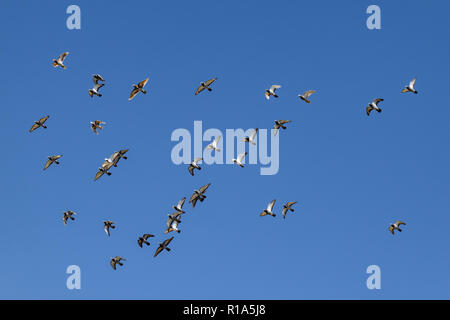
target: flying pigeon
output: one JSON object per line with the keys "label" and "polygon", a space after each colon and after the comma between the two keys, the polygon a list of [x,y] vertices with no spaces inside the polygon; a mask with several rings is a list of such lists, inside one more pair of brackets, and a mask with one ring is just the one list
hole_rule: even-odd
{"label": "flying pigeon", "polygon": [[150,244],[147,240],[148,238],[153,237],[155,236],[151,234],[144,234],[143,236],[139,237],[137,241],[139,246],[142,248],[143,247],[143,243],[147,245],[148,247]]}
{"label": "flying pigeon", "polygon": [[172,236],[171,238],[167,239],[162,243],[159,243],[159,246],[156,251],[154,255],[155,258],[159,253],[165,249],[165,250],[169,251],[172,249],[168,248],[169,243],[171,242],[174,237]]}
{"label": "flying pigeon", "polygon": [[378,107],[378,103],[382,101],[384,101],[384,99],[380,98],[376,98],[378,99],[374,99],[366,108],[366,113],[369,117],[371,111],[374,110],[378,111],[376,112],[381,112],[382,110]]}
{"label": "flying pigeon", "polygon": [[233,162],[243,168],[245,166],[242,163],[242,162],[244,158],[247,154],[247,152],[245,152],[240,154],[239,154],[237,158],[238,159],[232,159]]}
{"label": "flying pigeon", "polygon": [[147,83],[149,79],[150,78],[146,78],[146,79],[138,83],[138,85],[134,84],[133,85],[133,89],[129,97],[129,100],[131,100],[140,92],[141,92],[146,95],[147,91],[143,89],[144,87]]}
{"label": "flying pigeon", "polygon": [[97,95],[99,97],[103,96],[98,91],[100,88],[104,86],[104,84],[98,82],[101,81],[106,81],[99,75],[97,74],[93,75],[93,76],[94,87],[93,88],[88,90],[90,97],[92,97],[95,95]]}
{"label": "flying pigeon", "polygon": [[56,161],[63,156],[61,155],[56,155],[54,156],[49,156],[47,161],[43,169],[44,170],[45,170],[53,163],[59,164],[59,161]]}
{"label": "flying pigeon", "polygon": [[294,202],[288,202],[287,204],[283,205],[282,214],[284,219],[288,211],[294,212],[294,209],[290,207],[298,202],[296,201]]}
{"label": "flying pigeon", "polygon": [[96,175],[94,179],[94,181],[98,180],[102,175],[106,173],[109,177],[111,174],[108,170],[114,165],[114,162],[111,162],[107,160],[105,160],[102,165],[98,170],[99,170]]}
{"label": "flying pigeon", "polygon": [[194,169],[202,170],[201,169],[201,168],[197,163],[202,160],[204,159],[200,158],[197,158],[195,159],[191,162],[191,163],[188,168],[188,170],[193,177],[194,175]]}
{"label": "flying pigeon", "polygon": [[303,95],[299,94],[298,93],[298,97],[304,101],[309,104],[310,103],[310,99],[309,101],[308,98],[311,94],[315,93],[315,90],[310,90],[306,92]]}
{"label": "flying pigeon", "polygon": [[102,130],[103,128],[102,124],[106,124],[105,122],[98,120],[94,120],[96,121],[91,122],[93,121],[90,122],[91,126],[91,130],[92,129],[94,133],[98,135],[98,133],[97,129],[98,129]]}
{"label": "flying pigeon", "polygon": [[278,95],[274,92],[278,89],[282,87],[279,85],[272,85],[270,88],[265,90],[265,96],[268,101],[270,98],[270,96],[274,96],[272,97],[278,98]]}
{"label": "flying pigeon", "polygon": [[213,91],[212,90],[209,86],[218,79],[217,76],[216,78],[208,80],[204,82],[201,82],[199,87],[197,89],[195,93],[195,95],[197,95],[201,92],[206,89],[209,91]]}
{"label": "flying pigeon", "polygon": [[200,202],[203,202],[206,197],[204,194],[206,190],[207,190],[211,183],[207,183],[209,184],[203,186],[198,190],[194,190],[194,192],[189,201],[191,204],[192,202],[192,206],[195,207],[197,201],[200,200]]}
{"label": "flying pigeon", "polygon": [[118,265],[123,266],[123,263],[121,263],[122,260],[125,261],[127,260],[119,256],[115,256],[117,257],[112,258],[110,262],[111,265],[114,270],[116,270],[116,264],[120,264]]}
{"label": "flying pigeon", "polygon": [[272,200],[269,204],[267,208],[268,209],[265,209],[262,213],[261,211],[260,216],[270,215],[274,217],[277,215],[272,212],[273,208],[274,205],[276,200]]}
{"label": "flying pigeon", "polygon": [[286,129],[286,126],[283,125],[292,121],[290,120],[275,120],[274,130],[275,128],[274,135],[276,136],[278,131],[281,126],[282,129]]}
{"label": "flying pigeon", "polygon": [[49,115],[48,115],[38,120],[40,121],[35,121],[32,127],[31,127],[29,131],[30,133],[37,129],[37,128],[42,127],[45,129],[48,127],[43,124],[47,121],[47,120],[49,117]]}
{"label": "flying pigeon", "polygon": [[76,215],[76,213],[70,210],[67,211],[63,213],[63,219],[64,225],[68,225],[67,224],[68,219],[74,220],[76,219],[72,216],[75,215]]}
{"label": "flying pigeon", "polygon": [[216,152],[220,152],[221,151],[218,147],[219,142],[221,138],[221,136],[216,136],[218,137],[215,137],[214,141],[206,147],[206,150],[210,150],[212,149],[216,151]]}
{"label": "flying pigeon", "polygon": [[64,52],[64,53],[60,55],[57,59],[53,59],[53,65],[55,68],[59,66],[63,68],[64,69],[66,69],[66,67],[63,63],[64,59],[66,58],[69,53],[70,52]]}
{"label": "flying pigeon", "polygon": [[389,226],[389,231],[393,234],[394,234],[394,230],[398,230],[400,232],[403,230],[398,227],[401,225],[405,225],[407,224],[403,222],[398,220],[399,221],[397,221]]}
{"label": "flying pigeon", "polygon": [[107,235],[110,236],[110,228],[115,229],[114,223],[115,224],[113,221],[107,220],[108,221],[103,221],[104,225],[104,229]]}
{"label": "flying pigeon", "polygon": [[258,129],[257,127],[249,137],[245,137],[243,140],[244,142],[248,142],[254,145],[256,145],[255,140],[256,134],[257,136]]}
{"label": "flying pigeon", "polygon": [[168,219],[166,224],[167,228],[165,232],[164,232],[165,234],[175,231],[179,233],[181,232],[178,228],[178,224],[181,223],[180,217],[182,213],[178,212],[171,214],[168,215]]}
{"label": "flying pigeon", "polygon": [[409,85],[404,88],[401,92],[404,93],[409,92],[413,92],[415,94],[419,93],[415,90],[414,86],[416,81],[416,78],[414,78],[409,84]]}
{"label": "flying pigeon", "polygon": [[186,197],[183,197],[178,203],[176,206],[172,206],[173,209],[181,213],[185,213],[186,212],[182,210],[182,208],[186,199]]}

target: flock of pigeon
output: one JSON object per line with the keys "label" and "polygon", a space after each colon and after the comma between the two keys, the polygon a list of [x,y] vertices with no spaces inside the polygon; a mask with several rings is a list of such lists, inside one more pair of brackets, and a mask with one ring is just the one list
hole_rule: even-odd
{"label": "flock of pigeon", "polygon": [[[93,180],[96,181],[105,174],[111,175],[110,169],[117,166],[120,159],[127,159],[128,148],[113,153],[110,157],[105,159],[99,168]],[[185,213],[183,206],[186,200],[186,196],[180,200],[176,206],[171,207],[176,211],[168,216],[166,227],[165,234],[169,233],[173,231],[180,233],[178,226],[181,222],[181,215]],[[205,192],[211,184],[209,183],[192,192],[193,193],[189,201],[194,209],[198,201],[203,202],[206,198]],[[94,74],[93,77],[94,86],[88,92],[90,97],[97,96],[102,98],[102,94],[98,92],[104,85],[105,79],[98,74]],[[133,88],[128,99],[131,100],[139,93],[147,94],[147,92],[144,88],[149,79],[147,78],[137,84],[133,84]],[[205,90],[212,92],[211,86],[218,78],[214,78],[201,83],[194,94],[197,95]],[[366,114],[369,116],[372,110],[381,112],[381,108],[377,105],[385,99],[377,98],[372,101],[366,108]],[[160,243],[155,252],[154,257],[158,256],[163,250],[169,251],[171,250],[168,246],[174,237],[173,236]],[[47,129],[46,122],[50,117],[48,115],[34,122],[29,131],[32,132],[41,127]],[[265,90],[265,97],[268,101],[271,97],[278,98],[277,89],[281,89],[281,85],[272,85],[270,88]],[[260,214],[260,216],[264,216],[269,215],[275,218],[276,214],[273,211],[276,200],[274,198]],[[70,52],[65,52],[56,59],[53,59],[53,66],[65,69],[64,61]],[[142,248],[144,244],[148,246],[151,244],[147,239],[155,237],[151,234],[144,234],[138,237],[137,243]],[[63,155],[54,155],[48,157],[43,169],[45,170],[54,163],[59,164],[59,160]],[[198,163],[204,159],[196,158],[190,164],[188,168],[189,173],[194,177],[194,169],[202,170]],[[275,120],[274,129],[274,135],[278,134],[279,128],[286,129],[285,125],[292,120]],[[416,94],[418,93],[415,87],[416,77],[400,92],[405,93],[410,92]],[[97,134],[99,129],[102,130],[105,122],[98,120],[90,122],[92,131]],[[294,212],[292,206],[298,202],[294,201],[283,204],[282,213],[284,219],[288,212]],[[115,271],[117,265],[123,266],[122,261],[127,261],[123,257],[118,256],[111,258],[110,263]],[[69,210],[63,213],[63,224],[67,225],[68,220],[75,220],[74,216],[76,212]],[[402,232],[400,225],[405,225],[405,223],[399,220],[390,225],[388,229],[393,235],[395,230]],[[212,143],[205,148],[217,152],[221,151],[218,147],[221,136],[217,136]],[[309,98],[316,90],[309,90],[302,94],[298,94],[298,97],[306,103],[311,103]],[[103,221],[106,234],[110,237],[110,229],[115,229],[115,224],[112,220]],[[248,152],[245,152],[238,155],[236,159],[233,159],[233,163],[243,168],[243,161]],[[255,141],[258,131],[257,127],[250,136],[244,138],[243,141],[256,145]]]}

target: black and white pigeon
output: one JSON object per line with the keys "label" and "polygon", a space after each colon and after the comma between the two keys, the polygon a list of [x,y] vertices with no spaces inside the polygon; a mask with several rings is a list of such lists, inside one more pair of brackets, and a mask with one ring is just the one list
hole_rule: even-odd
{"label": "black and white pigeon", "polygon": [[415,90],[414,85],[415,87],[416,78],[414,78],[414,79],[410,81],[409,85],[407,86],[401,91],[402,93],[411,92],[415,94],[419,93],[417,92],[419,91]]}
{"label": "black and white pigeon", "polygon": [[272,85],[270,88],[265,90],[265,96],[268,101],[272,95],[274,98],[278,98],[278,95],[276,94],[276,90],[282,87],[279,85]]}
{"label": "black and white pigeon", "polygon": [[183,213],[184,213],[186,212],[182,210],[182,208],[185,202],[186,198],[187,197],[183,197],[178,203],[176,206],[172,206],[172,208],[178,212]]}
{"label": "black and white pigeon", "polygon": [[66,67],[63,63],[63,62],[69,53],[70,52],[65,52],[61,54],[57,59],[53,59],[53,65],[55,68],[59,66],[60,67],[64,69],[66,69]]}
{"label": "black and white pigeon", "polygon": [[274,133],[275,137],[276,136],[278,132],[279,128],[281,128],[285,130],[287,127],[286,128],[285,124],[291,122],[291,120],[275,120],[274,123],[275,121],[274,130],[275,128]]}
{"label": "black and white pigeon", "polygon": [[201,170],[201,168],[198,164],[198,162],[203,160],[203,158],[198,158],[194,159],[191,163],[188,168],[188,170],[193,177],[194,175],[194,171],[195,169],[200,170]]}
{"label": "black and white pigeon", "polygon": [[248,142],[254,145],[256,145],[255,140],[257,133],[259,129],[257,127],[249,137],[245,137],[243,140],[244,142]]}
{"label": "black and white pigeon", "polygon": [[397,220],[396,222],[391,224],[389,227],[389,231],[393,234],[394,234],[394,230],[396,230],[400,232],[403,230],[398,227],[401,225],[405,225],[407,224],[401,221]]}
{"label": "black and white pigeon", "polygon": [[103,221],[104,225],[104,229],[107,235],[110,236],[110,228],[113,229],[115,229],[114,222],[110,220],[106,220],[108,221]]}
{"label": "black and white pigeon", "polygon": [[273,210],[274,205],[276,200],[275,199],[271,201],[268,205],[266,209],[260,213],[260,216],[263,216],[270,215],[274,217],[277,215],[272,212]]}
{"label": "black and white pigeon", "polygon": [[381,108],[378,107],[379,102],[384,101],[384,99],[380,98],[376,98],[378,99],[374,99],[366,108],[366,113],[368,117],[373,109],[380,113],[382,111]]}
{"label": "black and white pigeon", "polygon": [[99,81],[106,81],[100,75],[96,74],[93,76],[94,87],[93,88],[88,90],[90,97],[92,97],[95,95],[99,97],[103,96],[98,91],[100,88],[104,86],[104,83],[100,83]]}

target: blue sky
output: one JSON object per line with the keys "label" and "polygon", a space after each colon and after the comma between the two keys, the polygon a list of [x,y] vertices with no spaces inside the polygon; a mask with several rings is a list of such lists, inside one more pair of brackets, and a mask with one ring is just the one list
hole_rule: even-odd
{"label": "blue sky", "polygon": [[[137,1],[131,6],[118,1],[4,1],[0,3],[1,60],[0,93],[3,119],[0,131],[3,149],[0,191],[0,247],[2,253],[0,299],[446,299],[450,298],[449,257],[449,161],[450,113],[446,83],[449,73],[449,2],[442,1],[332,1],[215,1],[197,4],[184,1]],[[206,166],[192,178],[185,165],[174,166],[169,155],[175,143],[170,141],[171,132],[179,127],[192,131],[194,120],[203,120],[203,128],[271,128],[275,119],[289,119],[293,121],[280,137],[280,171],[274,176],[260,176],[260,165],[247,165],[244,169],[229,165]],[[192,209],[188,205],[170,251],[153,258],[157,242],[164,239],[165,221],[174,203],[211,181],[206,200]],[[122,148],[130,148],[129,157],[112,170],[112,175],[93,182],[95,172],[105,157]],[[66,8],[72,3],[81,6],[81,30],[66,29]],[[81,290],[67,290],[65,269],[71,264],[81,267]],[[373,263],[381,268],[381,290],[366,289],[366,268]],[[382,30],[368,30],[366,8],[372,4],[380,5]],[[107,79],[102,98],[88,96],[94,72]],[[148,93],[128,102],[131,85],[148,77]],[[212,93],[193,94],[200,81],[219,76]],[[365,116],[365,105],[376,97],[384,98],[381,112]],[[277,218],[258,216],[271,199],[276,199]],[[295,212],[283,220],[280,213],[282,202],[298,201]],[[264,89],[275,83],[280,84],[279,99],[264,100]],[[397,219],[407,222],[403,233],[392,236],[386,228]],[[135,240],[142,233],[156,234],[150,247],[139,248]],[[52,59],[67,50],[66,70],[52,68]],[[60,165],[41,170],[48,155],[63,154]],[[91,132],[89,122],[98,119],[108,123],[98,137]],[[127,258],[125,266],[114,272],[108,258],[117,255]],[[47,130],[28,131],[33,122],[48,114]],[[78,212],[76,220],[65,227],[60,219],[66,209]],[[418,95],[399,92],[416,75]],[[115,220],[117,227],[109,238],[104,234],[102,220]],[[296,94],[311,89],[317,90],[308,106]]]}

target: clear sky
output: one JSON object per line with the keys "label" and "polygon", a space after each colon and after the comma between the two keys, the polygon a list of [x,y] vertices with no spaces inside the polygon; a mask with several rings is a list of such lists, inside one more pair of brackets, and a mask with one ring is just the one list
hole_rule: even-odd
{"label": "clear sky", "polygon": [[[0,201],[1,222],[0,227],[0,299],[341,299],[450,298],[449,168],[450,106],[448,102],[450,2],[446,1],[330,1],[136,1],[131,5],[121,1],[0,1],[0,89],[2,120],[0,135],[2,143]],[[172,132],[179,127],[193,132],[194,120],[202,120],[204,129],[271,128],[275,119],[291,119],[288,129],[280,133],[280,165],[278,175],[260,176],[260,165],[206,165],[191,178],[185,165],[176,165],[171,162]],[[164,240],[165,221],[177,200],[210,181],[206,200],[193,209],[186,202],[180,230],[170,245],[173,250],[152,258],[158,242]],[[105,157],[122,148],[129,148],[128,160],[122,160],[112,174],[94,182],[93,177]],[[81,290],[67,290],[65,270],[70,264],[81,267]],[[73,3],[81,7],[81,30],[66,29],[66,8]],[[368,30],[366,8],[373,3],[381,7],[381,30]],[[368,290],[366,269],[370,264],[381,267],[381,290]],[[107,79],[102,98],[87,95],[95,72]],[[127,101],[133,84],[148,77],[147,92]],[[218,76],[212,91],[193,96],[199,82]],[[365,105],[375,98],[383,98],[381,113],[365,114]],[[264,100],[264,90],[272,84],[282,84],[278,99]],[[271,199],[276,199],[276,218],[258,216]],[[52,68],[52,59],[67,50],[66,70]],[[136,239],[141,233],[154,233],[150,247],[138,248]],[[48,128],[27,132],[34,121],[49,114]],[[393,236],[386,228],[397,219],[405,221],[404,231]],[[61,164],[42,170],[48,155],[62,154]],[[117,254],[126,258],[125,265],[114,272],[108,260]],[[281,204],[296,200],[295,212],[282,219]],[[102,220],[113,219],[117,226],[109,239],[104,233]],[[98,119],[107,123],[98,136],[91,131],[89,122]],[[399,93],[416,76],[418,95]],[[77,211],[76,220],[64,226],[61,219],[65,210]],[[296,94],[311,89],[317,90],[308,106]]]}

